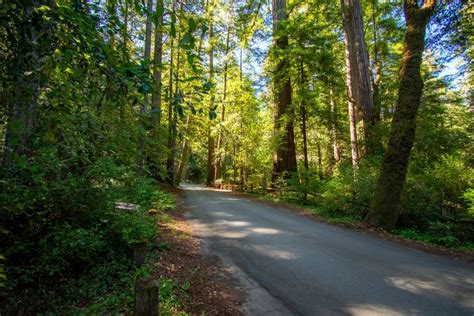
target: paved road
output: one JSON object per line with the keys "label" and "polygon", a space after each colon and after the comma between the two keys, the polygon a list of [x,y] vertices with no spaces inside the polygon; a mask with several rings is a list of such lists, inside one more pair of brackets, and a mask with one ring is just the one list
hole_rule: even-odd
{"label": "paved road", "polygon": [[280,208],[271,207],[226,193],[210,190],[200,186],[185,185],[184,202],[189,209],[188,218],[196,229],[196,234],[205,240],[209,250],[234,269],[250,294],[251,306],[247,310],[249,314],[340,315],[474,315],[474,266],[410,249],[400,245],[334,226],[318,223]]}

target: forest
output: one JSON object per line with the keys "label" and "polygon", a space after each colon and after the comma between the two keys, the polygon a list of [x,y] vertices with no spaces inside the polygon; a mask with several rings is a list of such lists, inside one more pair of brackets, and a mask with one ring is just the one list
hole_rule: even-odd
{"label": "forest", "polygon": [[[133,282],[138,276],[158,273],[155,266],[134,267],[134,248],[144,242],[149,249],[161,249],[159,222],[167,220],[167,212],[176,209],[176,188],[182,183],[200,183],[219,189],[228,189],[264,199],[302,206],[331,223],[360,223],[404,238],[467,253],[474,252],[474,45],[474,7],[472,1],[288,0],[0,0],[0,224],[0,314],[115,314],[133,309]],[[177,314],[174,291],[183,289],[172,279],[160,278],[161,313]],[[139,208],[130,212],[117,209],[117,203],[129,203]]]}

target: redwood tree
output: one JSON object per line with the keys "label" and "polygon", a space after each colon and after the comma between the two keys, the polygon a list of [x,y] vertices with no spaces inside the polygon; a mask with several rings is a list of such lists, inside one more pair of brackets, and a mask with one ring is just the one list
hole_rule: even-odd
{"label": "redwood tree", "polygon": [[[291,82],[289,74],[289,64],[286,57],[279,57],[275,71],[273,80],[276,110],[275,111],[275,121],[274,126],[275,132],[279,139],[275,160],[273,164],[273,180],[279,175],[286,172],[293,172],[297,169],[295,144],[294,135],[294,126],[290,111],[292,99],[292,93]],[[275,39],[275,48],[279,51],[279,55],[284,55],[284,51],[288,48],[288,37],[285,33],[284,24],[287,19],[286,6],[286,0],[272,0],[273,28],[273,32]]]}

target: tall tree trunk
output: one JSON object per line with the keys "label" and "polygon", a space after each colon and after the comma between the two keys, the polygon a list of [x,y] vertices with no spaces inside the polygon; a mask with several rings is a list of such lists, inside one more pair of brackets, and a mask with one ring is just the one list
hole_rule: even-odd
{"label": "tall tree trunk", "polygon": [[380,124],[381,118],[381,98],[380,94],[381,76],[382,67],[380,58],[379,57],[379,41],[377,19],[377,0],[372,0],[372,18],[373,40],[373,64],[374,74],[372,82],[373,98],[373,104],[374,108],[373,112],[374,124],[373,136],[374,140],[373,142],[373,146],[374,153],[382,154],[383,150],[383,146],[381,138]]}
{"label": "tall tree trunk", "polygon": [[[121,29],[122,45],[122,57],[124,61],[129,59],[129,55],[127,47],[128,43],[128,31],[129,9],[129,2],[127,1],[123,1],[120,10],[121,8],[121,13],[123,16],[123,28]],[[122,123],[125,119],[125,106],[124,102],[120,102],[119,107],[119,112],[120,120]],[[122,81],[121,85],[121,89],[126,91],[126,85]]]}
{"label": "tall tree trunk", "polygon": [[[152,30],[153,0],[147,0],[147,14],[145,30],[144,54],[144,61],[146,64],[146,69],[149,70],[148,66],[150,61],[151,51],[151,42]],[[144,101],[141,106],[140,111],[140,115],[145,115],[147,110],[148,104],[148,91],[144,90]]]}
{"label": "tall tree trunk", "polygon": [[[221,120],[221,124],[225,121],[225,105],[227,93],[228,59],[230,40],[231,28],[230,24],[227,28],[226,42],[225,51],[224,71],[223,94],[222,101]],[[220,152],[222,145],[223,139],[223,134],[220,128],[219,132],[217,144],[217,158],[215,166],[215,174],[214,179],[221,179],[221,171],[222,159],[221,160],[222,153]]]}
{"label": "tall tree trunk", "polygon": [[[215,178],[215,166],[214,161],[215,151],[214,138],[212,134],[212,126],[211,111],[214,111],[214,93],[211,89],[209,111],[208,134],[208,146],[207,169],[207,179],[206,184],[209,186],[213,186]],[[212,18],[211,17],[210,27],[209,44],[210,42],[209,55],[209,79],[212,84],[214,77],[214,49],[212,41],[214,35],[213,24]]]}
{"label": "tall tree trunk", "polygon": [[[276,108],[274,120],[274,127],[275,133],[279,140],[279,144],[276,151],[276,156],[273,165],[273,169],[272,180],[275,181],[277,177],[286,172],[295,172],[297,168],[295,143],[294,138],[294,130],[293,119],[291,113],[292,91],[291,83],[289,73],[289,63],[284,57],[279,60],[277,65],[273,80]],[[287,19],[286,6],[286,0],[272,0],[273,29],[273,33],[275,37],[275,47],[279,50],[286,50],[288,46],[288,36],[280,33],[285,31],[283,25]]]}
{"label": "tall tree trunk", "polygon": [[373,131],[375,127],[373,98],[371,88],[370,69],[368,53],[366,46],[362,13],[359,0],[341,0],[341,6],[343,13],[343,23],[346,36],[346,52],[350,57],[346,57],[348,70],[350,73],[350,81],[346,82],[349,87],[349,98],[356,104],[356,108],[361,111],[364,125],[365,149],[367,154],[374,154],[374,142]]}
{"label": "tall tree trunk", "polygon": [[330,101],[331,123],[332,140],[333,154],[333,158],[336,163],[340,161],[340,148],[338,142],[337,113],[336,102],[334,94],[334,90],[332,84],[330,86]]}
{"label": "tall tree trunk", "polygon": [[[145,152],[146,135],[145,130],[145,118],[147,110],[148,104],[148,92],[145,88],[144,92],[144,98],[142,103],[140,106],[140,137],[138,146],[137,159],[137,171],[140,175],[143,171],[144,163],[146,161]],[[145,30],[144,55],[144,61],[146,66],[147,76],[149,70],[148,66],[149,64],[151,53],[151,43],[152,27],[153,1],[149,0],[147,2],[147,14]]]}
{"label": "tall tree trunk", "polygon": [[416,117],[423,91],[423,83],[420,70],[425,42],[425,31],[436,4],[436,0],[427,0],[421,8],[417,5],[417,0],[403,0],[406,25],[403,54],[400,70],[400,81],[397,104],[392,122],[387,148],[385,152],[380,173],[371,207],[366,219],[368,223],[389,230],[395,227],[399,215],[400,199],[403,186],[405,182],[410,153],[414,141],[416,125]]}
{"label": "tall tree trunk", "polygon": [[116,12],[117,8],[117,0],[107,0],[107,4],[108,22],[108,28],[109,44],[112,49],[115,49],[115,33],[114,29],[117,22],[117,16]]}
{"label": "tall tree trunk", "polygon": [[[169,115],[169,119],[168,150],[168,155],[166,164],[167,168],[167,183],[174,185],[175,169],[176,140],[177,134],[177,103],[180,96],[179,85],[180,59],[180,51],[179,44],[181,40],[181,36],[179,32],[178,33],[176,49],[176,68],[174,74],[175,79],[174,90],[175,88],[174,96],[170,99],[171,104],[170,109],[173,115]],[[170,75],[170,89],[172,89],[173,76]],[[180,3],[179,12],[182,13],[183,5],[184,4]],[[175,7],[176,1],[174,1],[173,8]]]}
{"label": "tall tree trunk", "polygon": [[[156,18],[155,32],[154,55],[153,70],[154,84],[154,88],[152,96],[152,124],[154,131],[154,136],[157,137],[159,136],[158,130],[161,123],[161,89],[162,73],[163,33],[162,29],[163,23],[163,14],[158,14]],[[163,8],[163,0],[157,0],[156,11],[157,12]]]}
{"label": "tall tree trunk", "polygon": [[318,138],[317,142],[317,146],[318,162],[318,175],[320,180],[323,180],[323,173],[322,160],[322,156],[320,140]]}
{"label": "tall tree trunk", "polygon": [[[161,101],[162,94],[161,90],[162,86],[162,70],[163,38],[163,33],[162,29],[163,25],[163,13],[157,13],[159,12],[163,12],[163,0],[156,0],[155,19],[154,42],[153,73],[153,81],[154,87],[152,92],[151,115],[151,129],[152,127],[151,135],[152,139],[151,146],[161,146],[160,141],[160,135],[159,131],[161,123]],[[150,161],[150,169],[152,176],[159,180],[160,180],[160,162],[161,158],[160,151],[155,150],[153,157]]]}
{"label": "tall tree trunk", "polygon": [[[306,126],[307,120],[307,112],[305,104],[305,99],[303,95],[302,98],[300,105],[301,123],[301,131],[303,143],[303,151],[304,165],[305,171],[309,170],[308,154],[307,137],[307,130]],[[304,70],[304,66],[303,61],[300,61],[300,85],[303,92],[305,85],[306,87],[306,78]],[[307,179],[305,179],[305,183],[307,183]],[[305,177],[307,176],[306,174]]]}
{"label": "tall tree trunk", "polygon": [[352,29],[348,28],[345,39],[346,43],[345,48],[346,74],[348,101],[348,108],[349,124],[350,136],[351,152],[352,164],[354,175],[356,175],[358,171],[359,167],[359,159],[360,161],[359,152],[357,132],[357,121],[356,106],[355,102],[358,97],[358,90],[353,83],[353,82],[358,80],[357,75],[355,68],[350,66],[351,62],[350,60],[353,59],[354,55],[350,53],[349,44],[350,39],[349,39],[352,35]]}
{"label": "tall tree trunk", "polygon": [[175,184],[178,185],[180,184],[184,171],[184,168],[189,157],[190,146],[190,142],[187,138],[191,132],[191,128],[193,121],[193,115],[189,114],[187,118],[185,132],[182,149],[181,155],[175,179]]}
{"label": "tall tree trunk", "polygon": [[166,164],[166,179],[168,183],[172,183],[172,179],[170,179],[170,175],[172,175],[172,167],[173,169],[172,161],[170,156],[172,155],[171,150],[172,150],[173,126],[174,99],[173,90],[173,84],[174,62],[174,39],[175,38],[171,37],[170,44],[170,61],[168,93],[168,123],[167,142],[167,146],[168,150]]}

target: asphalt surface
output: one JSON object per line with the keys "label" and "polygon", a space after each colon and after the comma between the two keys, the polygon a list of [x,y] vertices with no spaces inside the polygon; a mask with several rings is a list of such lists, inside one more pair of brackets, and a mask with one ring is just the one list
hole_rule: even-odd
{"label": "asphalt surface", "polygon": [[313,221],[284,209],[269,206],[230,194],[195,185],[184,185],[184,202],[189,211],[187,215],[198,236],[204,240],[209,251],[219,256],[241,281],[249,296],[249,302],[245,312],[254,315],[463,315],[474,315],[474,265],[468,264],[425,253],[391,242],[382,240],[346,229]]}

